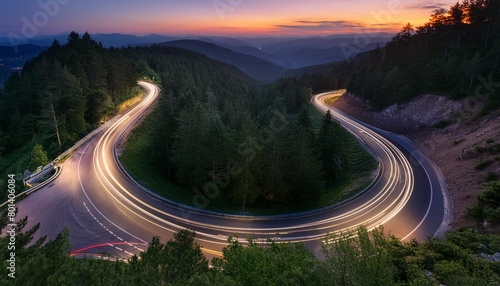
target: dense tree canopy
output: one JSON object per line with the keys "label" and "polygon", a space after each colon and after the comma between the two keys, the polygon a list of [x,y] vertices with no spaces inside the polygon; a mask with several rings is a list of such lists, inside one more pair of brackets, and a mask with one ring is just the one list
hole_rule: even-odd
{"label": "dense tree canopy", "polygon": [[317,91],[342,87],[369,100],[375,108],[380,109],[398,102],[404,102],[424,93],[437,93],[457,98],[469,95],[479,100],[488,102],[487,109],[498,108],[500,104],[500,89],[498,85],[500,78],[499,60],[500,56],[500,3],[495,0],[465,0],[450,7],[449,10],[441,9],[435,10],[426,24],[416,27],[407,22],[387,45],[349,59],[344,62],[304,69],[300,81],[306,83]]}
{"label": "dense tree canopy", "polygon": [[[151,78],[163,86],[163,96],[150,118],[155,124],[150,131],[149,153],[143,155],[173,182],[202,191],[207,197],[222,196],[243,207],[259,201],[281,202],[286,201],[315,202],[326,181],[335,179],[344,172],[361,172],[368,166],[352,157],[355,139],[345,136],[345,131],[327,114],[318,126],[313,123],[305,105],[312,91],[344,87],[369,99],[379,108],[395,102],[407,100],[420,93],[436,91],[458,96],[474,94],[498,107],[498,58],[500,49],[498,0],[467,0],[452,6],[449,10],[436,10],[428,23],[416,28],[409,23],[387,45],[357,57],[296,79],[286,78],[258,89],[247,76],[234,68],[211,60],[198,54],[178,49],[158,46],[106,50],[87,35],[71,33],[65,46],[55,41],[51,48],[27,64],[21,73],[12,75],[0,94],[0,171],[9,168],[15,172],[44,163],[51,156],[71,144],[112,113],[119,102],[131,96],[131,90],[139,76]],[[380,228],[371,232],[362,227],[355,233],[333,234],[326,237],[322,250],[313,253],[303,245],[249,240],[245,246],[237,239],[230,239],[222,257],[213,260],[210,269],[192,232],[184,229],[166,243],[154,237],[145,252],[131,258],[129,263],[70,258],[69,230],[65,229],[54,241],[32,240],[39,225],[24,231],[27,222],[25,218],[17,223],[16,254],[18,261],[15,281],[1,275],[0,283],[10,285],[127,285],[392,285],[499,285],[500,267],[480,257],[500,251],[499,235],[484,234],[474,230],[461,230],[448,234],[447,239],[431,239],[428,243],[406,242],[385,235]],[[479,207],[470,211],[479,219],[498,222],[498,184],[494,184],[479,199]],[[0,237],[0,256],[6,257],[9,235]],[[21,163],[5,158],[6,154],[17,154]],[[6,229],[6,216],[0,220],[0,229]],[[6,269],[8,262],[2,259],[2,269]],[[315,254],[325,256],[325,260],[316,259]]]}
{"label": "dense tree canopy", "polygon": [[[101,123],[101,121],[116,112],[116,107],[123,101],[129,98],[137,92],[135,88],[138,74],[132,63],[117,50],[103,48],[101,44],[97,43],[86,32],[82,37],[73,31],[68,37],[68,41],[64,46],[55,40],[51,47],[26,64],[20,73],[14,73],[5,84],[5,88],[0,91],[0,173],[21,173],[27,169],[32,169],[55,157]],[[29,155],[34,146],[39,154],[46,152],[46,158],[35,159]]]}
{"label": "dense tree canopy", "polygon": [[[321,248],[311,251],[302,243],[256,242],[250,238],[246,244],[235,238],[230,238],[220,257],[212,259],[210,268],[208,260],[204,256],[193,232],[189,230],[181,230],[164,244],[159,237],[153,238],[146,250],[124,261],[90,258],[75,258],[70,256],[71,248],[68,229],[64,229],[54,240],[47,242],[45,238],[33,241],[39,225],[25,231],[27,218],[18,221],[15,254],[15,279],[5,275],[0,276],[0,285],[203,285],[392,285],[483,285],[498,285],[500,281],[500,269],[497,264],[478,256],[500,251],[500,239],[498,235],[489,235],[470,230],[462,230],[451,233],[444,239],[431,239],[428,243],[403,242],[394,237],[385,235],[382,228],[369,232],[361,226],[356,232],[327,235]],[[0,257],[10,256],[8,248],[9,234],[0,236]],[[2,271],[7,274],[9,262],[2,258]],[[5,214],[0,221],[0,229],[5,229],[7,219]]]}
{"label": "dense tree canopy", "polygon": [[[144,157],[150,157],[151,164],[167,179],[186,188],[189,194],[193,188],[208,197],[220,197],[244,209],[247,205],[261,202],[314,204],[324,190],[324,183],[334,181],[339,173],[349,165],[347,154],[339,154],[345,150],[332,145],[352,144],[344,139],[351,136],[345,133],[335,137],[316,136],[318,126],[313,126],[306,106],[313,90],[295,78],[284,78],[265,86],[260,86],[236,68],[210,59],[197,53],[177,48],[156,45],[148,47],[131,47],[120,49],[106,49],[92,39],[88,33],[81,35],[73,31],[64,46],[55,40],[51,47],[26,64],[21,73],[12,75],[0,94],[0,170],[19,174],[42,165],[78,140],[115,112],[118,104],[133,95],[137,78],[149,78],[162,86],[164,94],[151,118],[155,123],[147,138],[149,147]],[[322,170],[328,165],[330,169],[332,155],[336,158],[335,172]],[[316,147],[319,139],[323,145],[321,151]]]}
{"label": "dense tree canopy", "polygon": [[[349,155],[340,153],[350,151],[346,146],[359,144],[330,117],[323,119],[328,122],[329,136],[317,135],[319,126],[314,126],[307,106],[313,91],[294,78],[285,78],[260,88],[245,75],[231,66],[211,60],[202,55],[172,47],[153,46],[129,48],[121,51],[134,62],[138,69],[144,71],[144,76],[153,78],[163,86],[164,94],[155,110],[146,121],[155,122],[144,126],[140,138],[149,142],[149,146],[141,157],[161,172],[163,177],[185,188],[186,197],[198,192],[208,199],[218,198],[238,207],[244,212],[247,206],[261,203],[314,205],[324,191],[325,182],[334,182],[340,174],[353,174],[364,171],[353,165]],[[126,146],[124,158],[125,166],[132,165],[126,158],[128,150]],[[372,162],[366,162],[367,166],[373,167]],[[329,171],[324,172],[325,165]]]}

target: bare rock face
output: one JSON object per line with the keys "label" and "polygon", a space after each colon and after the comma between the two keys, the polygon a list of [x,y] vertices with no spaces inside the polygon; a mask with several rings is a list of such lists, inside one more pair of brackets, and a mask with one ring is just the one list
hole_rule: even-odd
{"label": "bare rock face", "polygon": [[[371,109],[369,102],[365,101],[359,97],[349,93],[347,93],[339,99],[335,105],[341,109],[348,106],[351,114],[354,113],[359,117],[363,117],[366,121],[371,122],[375,125],[393,131],[406,133],[424,127],[430,127],[435,126],[447,121],[451,118],[455,117],[464,107],[461,102],[451,100],[445,97],[431,94],[422,95],[404,104],[395,104],[381,111],[366,113],[366,110]],[[353,110],[353,106],[359,107]]]}
{"label": "bare rock face", "polygon": [[447,120],[453,116],[463,108],[462,103],[450,100],[444,97],[430,94],[425,94],[427,95],[420,96],[406,104],[397,105],[397,103],[381,112],[388,118],[399,121],[408,128],[417,128],[437,125]]}
{"label": "bare rock face", "polygon": [[[474,226],[478,223],[468,215],[468,209],[477,205],[477,196],[482,193],[489,182],[500,176],[500,110],[492,111],[486,115],[480,115],[486,103],[473,98],[467,98],[455,101],[436,95],[422,95],[407,103],[401,104],[395,104],[381,111],[374,111],[369,102],[360,97],[353,94],[346,93],[335,102],[334,106],[345,112],[370,124],[386,130],[403,134],[410,138],[422,152],[426,154],[441,170],[444,175],[451,203],[453,218],[452,229]],[[477,166],[486,161],[492,161],[485,169],[478,170]],[[488,229],[499,230],[498,226],[484,225]],[[498,255],[489,259],[500,259]]]}
{"label": "bare rock face", "polygon": [[500,262],[500,253],[496,253],[492,255],[486,255],[488,254],[481,253],[480,256],[481,257],[491,262]]}

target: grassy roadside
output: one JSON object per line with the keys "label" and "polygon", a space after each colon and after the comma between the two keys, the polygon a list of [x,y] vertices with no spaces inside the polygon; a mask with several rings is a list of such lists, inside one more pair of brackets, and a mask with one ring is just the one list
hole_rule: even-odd
{"label": "grassy roadside", "polygon": [[329,105],[333,105],[340,97],[342,95],[337,95],[339,96],[334,96],[329,98],[325,100],[325,103]]}
{"label": "grassy roadside", "polygon": [[[344,159],[349,160],[349,168],[333,181],[326,183],[324,192],[315,206],[279,205],[274,205],[262,203],[247,207],[243,212],[239,206],[228,205],[225,198],[210,199],[205,209],[218,212],[238,214],[267,215],[287,214],[301,212],[328,206],[344,200],[366,188],[373,180],[377,166],[377,162],[365,148],[346,130],[340,128],[340,136],[345,138],[343,145],[349,149],[349,157]],[[151,114],[147,116],[139,126],[131,132],[124,146],[120,160],[125,168],[138,182],[152,191],[168,199],[191,206],[197,206],[197,197],[194,192],[166,179],[161,172],[151,166],[151,162],[154,156],[151,152],[152,130],[155,123],[150,115],[157,111],[153,110]],[[311,106],[311,118],[317,127],[323,119],[324,115]]]}
{"label": "grassy roadside", "polygon": [[[165,179],[160,172],[151,166],[152,155],[150,151],[152,147],[150,142],[152,135],[150,132],[154,123],[149,113],[140,124],[129,134],[120,156],[120,161],[128,172],[141,184],[151,190],[167,198],[183,203],[188,204],[188,198],[185,194],[185,190],[177,186],[173,183]],[[155,110],[151,111],[154,113],[157,107],[155,106]]]}
{"label": "grassy roadside", "polygon": [[123,102],[117,106],[117,114],[121,114],[127,111],[131,108],[133,107],[141,101],[145,94],[144,93],[142,90],[138,90],[137,93],[137,95]]}

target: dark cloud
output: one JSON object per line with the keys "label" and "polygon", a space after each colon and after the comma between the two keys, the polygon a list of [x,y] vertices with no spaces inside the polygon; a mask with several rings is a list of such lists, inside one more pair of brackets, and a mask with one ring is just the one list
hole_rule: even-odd
{"label": "dark cloud", "polygon": [[329,30],[334,29],[353,28],[364,27],[364,25],[358,23],[340,20],[341,21],[321,21],[299,20],[301,21],[296,21],[292,24],[275,25],[278,27],[283,28],[299,29],[312,30]]}
{"label": "dark cloud", "polygon": [[449,4],[439,3],[423,3],[419,4],[415,4],[407,7],[413,9],[428,10],[432,10],[441,9],[447,6]]}

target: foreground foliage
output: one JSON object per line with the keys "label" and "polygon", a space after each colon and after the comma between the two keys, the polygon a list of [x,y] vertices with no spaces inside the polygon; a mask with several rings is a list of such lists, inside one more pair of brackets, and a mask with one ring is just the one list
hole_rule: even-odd
{"label": "foreground foliage", "polygon": [[[85,258],[77,259],[69,256],[71,249],[68,229],[64,229],[53,241],[45,242],[45,238],[33,242],[38,225],[28,230],[23,230],[27,222],[26,217],[17,224],[19,234],[16,241],[16,279],[5,276],[8,237],[0,237],[0,255],[2,259],[2,273],[0,285],[195,285],[385,285],[484,285],[500,285],[500,262],[492,263],[480,257],[478,253],[489,254],[500,251],[500,236],[481,233],[471,229],[465,229],[449,233],[445,239],[431,239],[428,243],[403,242],[394,237],[385,235],[382,229],[368,230],[362,227],[353,233],[344,233],[327,236],[322,247],[311,251],[301,243],[260,242],[249,239],[246,244],[235,238],[229,238],[227,247],[223,248],[223,256],[212,260],[210,268],[207,259],[203,256],[201,248],[196,241],[194,231],[182,230],[164,245],[158,237],[153,238],[146,252],[130,258],[127,262]],[[5,230],[6,220],[4,215],[0,227]],[[325,259],[317,259],[318,254]]]}
{"label": "foreground foliage", "polygon": [[500,181],[495,181],[497,182],[492,182],[488,188],[484,192],[478,196],[478,205],[470,209],[469,210],[469,214],[479,222],[477,223],[482,223],[485,221],[492,224],[497,225],[500,223]]}

